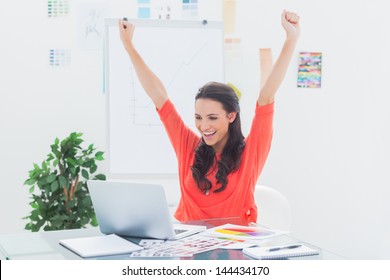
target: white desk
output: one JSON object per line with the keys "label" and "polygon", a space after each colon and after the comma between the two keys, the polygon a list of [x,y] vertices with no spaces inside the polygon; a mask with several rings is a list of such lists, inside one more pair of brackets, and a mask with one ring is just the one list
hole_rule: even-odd
{"label": "white desk", "polygon": [[[44,260],[57,259],[82,259],[82,258],[60,245],[59,240],[64,239],[102,235],[97,227],[88,229],[66,230],[59,231],[39,232],[34,233],[28,232],[17,234],[0,235],[0,258],[5,259],[21,259],[25,260],[34,259]],[[243,254],[241,250],[235,250],[218,249],[211,251],[197,254],[190,258],[182,258],[189,259],[206,260],[210,259],[221,260],[243,260],[251,258]],[[309,246],[318,249],[320,253],[319,255],[309,256],[295,259],[319,259],[336,260],[343,259],[343,257],[307,243],[303,242]],[[265,245],[270,245],[274,246],[291,243],[302,242],[299,240],[289,235],[282,235],[270,239]],[[97,259],[141,259],[139,258],[132,258],[127,255],[116,255],[118,256],[102,257]],[[136,243],[141,239],[138,238],[128,238],[132,241]],[[171,258],[163,258],[166,259],[173,259]]]}

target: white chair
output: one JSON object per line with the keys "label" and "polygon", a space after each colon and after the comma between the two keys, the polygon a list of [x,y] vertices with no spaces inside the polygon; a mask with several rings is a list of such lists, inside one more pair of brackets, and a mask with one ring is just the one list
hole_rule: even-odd
{"label": "white chair", "polygon": [[272,229],[285,230],[289,230],[291,225],[291,210],[289,202],[285,197],[285,196],[278,191],[267,186],[261,185],[255,185],[255,201],[258,208],[258,216],[257,223],[258,223]]}

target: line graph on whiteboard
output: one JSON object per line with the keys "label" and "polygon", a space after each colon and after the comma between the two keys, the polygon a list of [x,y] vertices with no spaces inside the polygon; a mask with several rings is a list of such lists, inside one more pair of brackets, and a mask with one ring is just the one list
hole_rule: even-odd
{"label": "line graph on whiteboard", "polygon": [[[199,88],[210,81],[224,81],[223,60],[223,44],[214,44],[219,35],[211,31],[207,33],[195,29],[190,33],[185,29],[166,29],[162,28],[157,32],[146,27],[137,27],[135,31],[133,41],[139,53],[146,63],[163,83],[171,100],[180,114],[185,123],[189,126],[194,126],[194,98]],[[127,103],[128,125],[148,127],[162,126],[153,104],[141,86],[134,69],[123,47],[120,43],[110,45],[110,53],[118,57],[110,60],[110,68],[118,69],[115,75],[110,74],[110,91],[115,91],[115,100],[112,100],[112,107],[121,108]],[[114,31],[110,33],[111,40],[119,41],[119,33]],[[176,40],[172,41],[171,37],[180,38],[180,43]],[[221,55],[210,55],[216,53]]]}
{"label": "line graph on whiteboard", "polygon": [[[117,24],[109,27],[107,51],[105,65],[107,80],[109,164],[111,174],[142,174],[147,173],[158,174],[177,173],[177,164],[174,151],[154,105],[140,83],[133,66],[120,40]],[[135,47],[145,62],[149,67],[163,83],[170,99],[187,126],[194,128],[194,110],[195,96],[200,87],[211,81],[224,82],[224,57],[222,24],[216,28],[206,28],[201,25],[193,25],[181,28],[180,23],[166,27],[162,22],[157,22],[155,26],[138,24],[134,32],[133,41]]]}
{"label": "line graph on whiteboard", "polygon": [[[180,90],[186,91],[186,89],[180,89],[180,86],[184,81],[187,85],[191,83],[187,79],[193,79],[193,75],[196,75],[195,69],[193,64],[195,64],[197,59],[201,59],[202,53],[210,43],[206,42],[198,48],[200,49],[193,49],[194,53],[188,52],[181,60],[172,61],[172,64],[168,67],[169,71],[166,75],[167,79],[165,85],[167,92],[171,99],[175,99],[184,94],[188,100],[180,100],[179,105],[184,109],[183,103],[185,102],[188,109],[186,110],[182,110],[181,115],[184,121],[191,127],[194,119],[193,115],[187,115],[184,113],[192,110],[193,106],[194,98],[191,98],[191,93],[194,97],[197,90],[196,86],[199,87],[203,85],[194,85],[195,87],[189,90],[191,92],[180,92]],[[139,88],[134,67],[131,64],[130,69],[131,73],[130,78],[130,103],[129,110],[132,117],[132,124],[136,126],[162,126],[161,120],[160,122],[155,111],[153,102],[148,97],[145,101],[144,95],[143,90]]]}

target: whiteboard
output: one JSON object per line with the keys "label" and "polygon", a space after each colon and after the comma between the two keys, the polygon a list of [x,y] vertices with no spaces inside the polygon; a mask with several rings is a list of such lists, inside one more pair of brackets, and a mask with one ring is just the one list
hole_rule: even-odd
{"label": "whiteboard", "polygon": [[[175,154],[168,137],[152,102],[144,91],[137,78],[133,67],[120,39],[117,19],[105,19],[104,49],[105,91],[107,98],[107,148],[108,172],[110,177],[145,174],[177,174],[177,164]],[[222,22],[188,21],[158,20],[138,20],[128,20],[135,24],[134,44],[140,54],[151,69],[163,82],[172,101],[186,124],[195,130],[194,123],[194,98],[199,88],[210,81],[224,82],[224,42],[223,26]]]}

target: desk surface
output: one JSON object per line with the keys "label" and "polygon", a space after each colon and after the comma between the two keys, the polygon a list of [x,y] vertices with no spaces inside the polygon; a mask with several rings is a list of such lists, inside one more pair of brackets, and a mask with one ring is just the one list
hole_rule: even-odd
{"label": "desk surface", "polygon": [[[97,227],[88,229],[66,230],[59,231],[39,232],[33,233],[29,232],[17,234],[0,235],[0,259],[21,259],[25,260],[32,259],[46,260],[53,259],[82,259],[82,258],[60,245],[58,240],[70,238],[86,237],[102,235]],[[297,258],[293,259],[323,259],[332,260],[343,259],[343,257],[325,250],[316,246],[301,241],[289,235],[283,235],[271,238],[263,246],[275,246],[299,242],[307,245],[318,250],[321,254],[317,255]],[[196,254],[191,258],[181,258],[184,259],[207,260],[247,260],[252,259],[238,250],[217,249],[210,251]],[[148,259],[146,258],[134,258],[127,255],[116,255],[118,256],[101,257],[95,259]],[[209,227],[216,226],[226,223],[226,220],[219,220],[219,222],[211,221],[206,221],[197,222],[197,224],[205,224]],[[130,238],[131,241],[136,243],[141,239]],[[179,259],[177,258],[159,258],[162,259]],[[147,258],[155,260],[156,258]]]}

